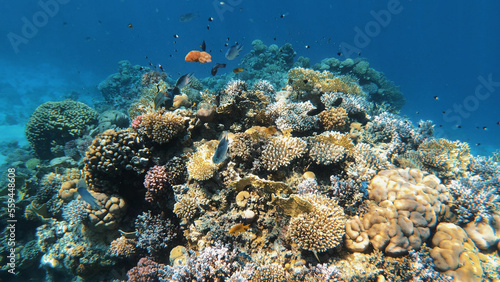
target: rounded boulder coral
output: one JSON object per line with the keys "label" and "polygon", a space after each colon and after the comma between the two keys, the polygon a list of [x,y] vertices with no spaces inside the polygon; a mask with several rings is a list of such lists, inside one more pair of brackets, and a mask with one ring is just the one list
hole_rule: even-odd
{"label": "rounded boulder coral", "polygon": [[49,159],[55,157],[54,150],[56,146],[63,146],[69,141],[83,136],[90,126],[96,124],[98,113],[91,108],[83,103],[70,100],[56,102],[47,102],[39,106],[31,116],[27,123],[25,133],[27,138],[35,152],[41,159]]}

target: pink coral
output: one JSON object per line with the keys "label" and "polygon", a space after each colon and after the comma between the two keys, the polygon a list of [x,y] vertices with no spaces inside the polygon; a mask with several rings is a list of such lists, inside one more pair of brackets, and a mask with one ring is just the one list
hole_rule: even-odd
{"label": "pink coral", "polygon": [[127,275],[129,279],[128,281],[136,281],[151,282],[158,281],[157,276],[158,278],[158,270],[162,265],[155,262],[143,256],[139,261],[136,267],[134,267],[127,272]]}
{"label": "pink coral", "polygon": [[136,130],[137,130],[137,129],[142,121],[142,119],[143,115],[140,115],[136,117],[132,120],[131,127]]}
{"label": "pink coral", "polygon": [[145,177],[144,185],[147,190],[146,195],[146,200],[152,203],[156,197],[160,194],[164,194],[169,186],[168,181],[166,170],[164,166],[155,165],[149,169]]}

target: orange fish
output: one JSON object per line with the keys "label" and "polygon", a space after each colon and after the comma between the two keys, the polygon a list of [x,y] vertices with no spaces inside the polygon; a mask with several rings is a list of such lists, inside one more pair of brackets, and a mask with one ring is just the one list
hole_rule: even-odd
{"label": "orange fish", "polygon": [[233,69],[234,74],[235,73],[238,73],[244,70],[244,68],[237,68]]}
{"label": "orange fish", "polygon": [[229,229],[228,233],[232,235],[238,235],[239,233],[246,232],[246,231],[249,227],[249,224],[245,225],[245,224],[240,223],[233,226],[233,227]]}
{"label": "orange fish", "polygon": [[192,62],[207,63],[211,62],[211,56],[209,53],[205,52],[201,52],[197,50],[192,50],[194,51],[191,51],[186,55],[185,60],[187,62]]}

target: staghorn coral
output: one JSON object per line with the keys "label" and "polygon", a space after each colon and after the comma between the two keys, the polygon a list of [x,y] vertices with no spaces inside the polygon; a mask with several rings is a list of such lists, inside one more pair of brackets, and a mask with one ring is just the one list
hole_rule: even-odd
{"label": "staghorn coral", "polygon": [[356,208],[361,205],[361,203],[366,197],[367,192],[365,187],[366,182],[362,182],[360,183],[352,179],[342,180],[338,177],[334,175],[330,175],[330,180],[332,184],[328,191],[328,192],[333,198],[337,200],[339,205],[343,207],[348,214],[356,215],[358,212]]}
{"label": "staghorn coral", "polygon": [[360,180],[361,181],[368,181],[379,171],[383,169],[387,169],[392,167],[392,166],[387,159],[386,152],[381,152],[367,144],[362,143],[358,143],[352,151],[354,158],[354,162],[349,162],[346,171],[347,175],[351,178]]}
{"label": "staghorn coral", "polygon": [[274,121],[279,130],[283,131],[286,130],[291,129],[292,131],[301,132],[307,131],[311,129],[316,125],[318,118],[315,116],[311,116],[307,115],[307,112],[315,108],[310,101],[304,102],[292,102],[287,99],[279,99],[278,101],[269,105],[266,109],[266,115],[270,116]]}
{"label": "staghorn coral", "polygon": [[260,160],[261,164],[263,168],[272,171],[278,170],[281,167],[289,165],[291,161],[302,156],[305,152],[306,146],[306,142],[299,138],[287,136],[278,136],[276,137],[271,137],[266,147],[262,153]]}
{"label": "staghorn coral", "polygon": [[109,252],[110,252],[112,256],[125,258],[129,258],[135,255],[136,251],[136,242],[132,239],[127,238],[123,236],[120,236],[120,237],[112,241],[109,248]]}
{"label": "staghorn coral", "polygon": [[143,144],[142,140],[137,133],[127,130],[116,131],[114,130],[108,130],[95,138],[84,159],[85,167],[85,178],[90,189],[97,191],[101,191],[114,192],[123,189],[123,185],[118,185],[125,176],[129,179],[145,172],[150,162],[150,150]]}
{"label": "staghorn coral", "polygon": [[70,100],[66,100],[59,102],[47,102],[39,106],[30,117],[26,125],[25,133],[27,138],[35,152],[41,159],[49,159],[55,157],[54,150],[55,146],[63,146],[69,141],[83,136],[97,120],[98,113],[83,103]]}
{"label": "staghorn coral", "polygon": [[308,138],[309,150],[309,156],[315,163],[323,165],[328,165],[339,162],[344,159],[345,156],[350,154],[354,147],[354,145],[348,134],[342,134],[338,132],[328,131],[316,136]]}
{"label": "staghorn coral", "polygon": [[164,144],[169,142],[183,132],[186,128],[185,122],[186,120],[185,118],[172,112],[168,112],[162,109],[155,112],[153,111],[148,111],[142,115],[141,121],[137,129],[138,134],[143,137],[147,137],[148,139],[160,144]]}
{"label": "staghorn coral", "polygon": [[193,154],[186,165],[189,176],[194,179],[199,180],[205,180],[210,179],[213,175],[218,166],[212,162],[212,158],[216,148],[216,143],[212,142],[208,142],[199,147],[198,148],[197,152]]}
{"label": "staghorn coral", "polygon": [[313,204],[313,209],[309,212],[300,214],[291,218],[289,226],[290,238],[299,248],[311,251],[315,253],[322,252],[335,247],[341,243],[345,230],[345,223],[346,219],[342,208],[337,205],[335,201],[319,195],[302,195],[303,199]]}
{"label": "staghorn coral", "polygon": [[458,216],[457,224],[464,224],[473,221],[480,221],[484,218],[489,218],[500,206],[500,197],[498,189],[500,183],[500,179],[487,180],[487,181],[482,180],[480,176],[475,176],[467,178],[462,178],[459,180],[453,180],[448,187],[453,198],[451,204],[451,208]]}
{"label": "staghorn coral", "polygon": [[[360,123],[364,121],[366,117],[366,113],[372,109],[373,105],[361,97],[353,94],[338,92],[328,92],[321,95],[320,99],[324,104],[326,109],[330,109],[335,105],[344,109],[347,113],[349,117],[360,120]],[[338,101],[342,102],[338,105]]]}
{"label": "staghorn coral", "polygon": [[336,107],[323,111],[319,114],[319,118],[320,122],[325,130],[331,131],[332,130],[337,131],[341,131],[345,130],[348,124],[349,118],[346,110],[341,107]]}
{"label": "staghorn coral", "polygon": [[431,229],[435,227],[439,219],[446,217],[449,210],[446,205],[450,197],[445,186],[441,184],[439,179],[433,175],[428,175],[416,169],[392,169],[379,172],[371,181],[368,187],[369,200],[373,200],[368,204],[368,211],[360,217],[356,216],[348,220],[346,227],[346,245],[349,250],[357,252],[367,250],[370,244],[377,250],[381,250],[386,254],[393,256],[405,254],[412,250],[419,250],[423,244],[431,235]]}
{"label": "staghorn coral", "polygon": [[167,218],[164,218],[160,215],[151,215],[151,210],[138,215],[135,224],[137,240],[137,247],[144,249],[148,252],[149,255],[155,256],[166,250],[171,242],[176,238],[177,234],[176,226],[172,224],[171,220]]}

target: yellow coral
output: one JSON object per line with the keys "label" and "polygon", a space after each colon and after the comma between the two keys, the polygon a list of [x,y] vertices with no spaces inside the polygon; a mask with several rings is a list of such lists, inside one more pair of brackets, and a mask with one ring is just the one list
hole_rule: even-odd
{"label": "yellow coral", "polygon": [[288,72],[289,82],[295,91],[304,91],[309,92],[318,87],[322,92],[339,92],[352,94],[363,95],[362,89],[354,78],[347,76],[334,76],[333,73],[326,71],[321,72],[302,68],[293,68]]}
{"label": "yellow coral", "polygon": [[172,112],[168,112],[162,109],[156,112],[152,111],[149,111],[143,114],[141,122],[137,131],[141,136],[146,136],[153,141],[160,144],[164,144],[169,142],[175,137],[185,130],[185,118]]}
{"label": "yellow coral", "polygon": [[467,143],[457,141],[453,142],[445,139],[438,139],[424,142],[419,147],[417,152],[420,153],[420,160],[426,167],[430,167],[433,172],[437,173],[439,177],[444,178],[458,179],[458,178],[466,176],[467,168],[471,161],[470,149]]}
{"label": "yellow coral", "polygon": [[268,144],[266,148],[262,153],[261,160],[263,166],[267,169],[273,171],[277,170],[281,167],[286,166],[293,160],[300,157],[304,154],[306,146],[306,142],[299,138],[292,137],[288,136],[280,136],[276,137],[271,137]]}
{"label": "yellow coral", "polygon": [[211,178],[217,168],[217,165],[213,163],[212,158],[216,148],[217,143],[209,142],[199,147],[197,152],[190,158],[187,164],[187,169],[189,176],[196,180],[206,180]]}
{"label": "yellow coral", "polygon": [[135,240],[127,238],[123,236],[121,236],[111,242],[109,250],[112,255],[115,256],[121,257],[125,257],[129,258],[135,254],[136,250],[135,246],[136,246]]}
{"label": "yellow coral", "polygon": [[198,210],[198,207],[195,199],[185,196],[180,200],[174,206],[173,212],[181,219],[188,221],[192,219],[196,214]]}
{"label": "yellow coral", "polygon": [[332,108],[324,111],[319,114],[319,119],[325,130],[332,130],[341,131],[345,129],[347,124],[348,124],[349,119],[347,113],[345,109],[341,107],[335,107],[337,108]]}

